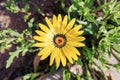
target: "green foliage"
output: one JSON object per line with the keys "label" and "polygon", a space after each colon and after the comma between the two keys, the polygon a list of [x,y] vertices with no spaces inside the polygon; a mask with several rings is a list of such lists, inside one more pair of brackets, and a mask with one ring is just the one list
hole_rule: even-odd
{"label": "green foliage", "polygon": [[[98,73],[94,72],[91,73],[91,69],[93,69],[89,67],[92,65],[93,65],[97,66],[99,70],[101,66],[95,63],[94,60],[98,60],[101,63],[102,67],[107,68],[108,66],[108,62],[106,58],[105,59],[105,55],[109,55],[110,58],[112,54],[119,62],[119,63],[115,65],[111,65],[119,69],[120,58],[119,56],[120,48],[119,50],[120,42],[120,13],[120,1],[116,0],[112,0],[108,2],[106,1],[108,0],[96,0],[96,3],[95,0],[72,0],[72,5],[69,7],[68,12],[69,19],[71,19],[76,16],[78,24],[82,24],[83,26],[84,31],[85,31],[83,35],[86,36],[86,47],[84,47],[81,51],[81,59],[82,60],[78,59],[78,64],[79,64],[83,63],[83,67],[85,67],[85,75],[87,80],[88,80],[89,76],[90,75],[86,75],[90,72],[90,74],[94,75]],[[97,4],[96,6],[94,5]],[[115,51],[112,51],[113,50]],[[95,80],[95,77],[94,78]]]}
{"label": "green foliage", "polygon": [[[0,33],[0,50],[2,51],[6,51],[4,50],[11,48],[14,44],[16,47],[13,52],[9,52],[10,56],[8,60],[7,59],[6,68],[10,67],[11,63],[13,62],[14,58],[19,56],[20,52],[21,53],[23,57],[27,52],[34,52],[38,50],[36,49],[34,49],[33,51],[32,46],[34,42],[34,40],[32,38],[32,31],[34,24],[33,25],[34,19],[34,18],[29,19],[29,18],[31,15],[31,13],[27,12],[30,8],[29,3],[28,5],[26,0],[19,1],[22,3],[24,3],[25,6],[24,7],[20,9],[16,4],[16,1],[14,0],[9,0],[9,1],[4,3],[7,9],[13,13],[17,14],[20,10],[22,13],[25,13],[24,20],[24,22],[28,22],[28,28],[22,31],[24,32],[20,33],[16,31],[9,28],[1,30]],[[18,0],[17,2],[19,2]]]}
{"label": "green foliage", "polygon": [[30,73],[25,75],[20,79],[23,80],[33,80],[40,74],[38,73]]}
{"label": "green foliage", "polygon": [[78,59],[77,63],[82,66],[83,64],[81,60],[82,59]]}
{"label": "green foliage", "polygon": [[56,69],[55,65],[53,65],[50,69],[50,73],[53,75]]}
{"label": "green foliage", "polygon": [[[1,30],[0,33],[0,43],[1,47],[0,45],[0,50],[4,50],[9,48],[13,45],[11,44],[13,41],[13,44],[15,40],[16,42],[16,37],[19,36],[20,36],[18,32],[16,31],[14,31],[8,28],[9,29]],[[12,37],[13,37],[13,38],[12,39]]]}
{"label": "green foliage", "polygon": [[10,0],[10,1],[5,3],[6,8],[10,11],[14,13],[18,13],[20,10],[18,6],[16,4],[14,0]]}
{"label": "green foliage", "polygon": [[120,70],[120,63],[113,65],[116,69]]}
{"label": "green foliage", "polygon": [[63,80],[70,80],[71,74],[69,71],[65,70],[63,72]]}
{"label": "green foliage", "polygon": [[[15,0],[10,0],[4,3],[4,4],[7,9],[8,10],[12,12],[13,13],[23,12],[26,13],[30,8],[29,3],[28,5],[26,0],[17,1]],[[22,8],[18,8],[20,7],[16,4],[19,2],[20,2],[24,4],[26,5]]]}
{"label": "green foliage", "polygon": [[30,8],[30,7],[27,3],[24,7],[23,9],[22,7],[22,12],[27,12]]}
{"label": "green foliage", "polygon": [[29,18],[31,14],[32,13],[26,13],[26,15],[24,17],[24,22],[28,22],[27,21]]}
{"label": "green foliage", "polygon": [[118,52],[119,54],[120,52],[120,45],[116,44],[113,45],[114,50]]}
{"label": "green foliage", "polygon": [[16,56],[18,58],[19,53],[21,53],[23,57],[26,53],[27,52],[29,51],[29,47],[30,49],[33,43],[33,41],[29,41],[31,42],[23,42],[20,47],[18,47],[17,46],[16,51],[8,53],[10,54],[9,60],[8,58],[6,65],[6,68],[10,67],[10,66]]}
{"label": "green foliage", "polygon": [[35,9],[37,13],[41,14],[42,16],[46,16],[45,15],[41,10],[37,4],[34,4],[34,9]]}
{"label": "green foliage", "polygon": [[81,80],[79,75],[77,75],[77,80]]}
{"label": "green foliage", "polygon": [[7,61],[6,68],[10,67],[10,66],[16,56],[17,58],[20,52],[21,53],[23,57],[26,53],[27,52],[31,49],[31,48],[34,42],[34,40],[31,40],[30,37],[31,35],[30,34],[28,35],[29,32],[26,30],[22,31],[24,32],[22,33],[21,34],[16,31],[13,30],[8,28],[8,29],[1,30],[0,33],[1,33],[0,38],[0,46],[1,44],[0,50],[4,50],[9,48],[12,47],[13,44],[17,45],[16,50],[12,52],[9,53],[10,55],[9,59]]}

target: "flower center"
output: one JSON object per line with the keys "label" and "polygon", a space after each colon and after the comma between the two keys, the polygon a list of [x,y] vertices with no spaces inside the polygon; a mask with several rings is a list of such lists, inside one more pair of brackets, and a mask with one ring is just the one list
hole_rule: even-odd
{"label": "flower center", "polygon": [[65,35],[61,34],[56,34],[53,38],[53,42],[56,47],[61,48],[64,46],[65,46],[66,42],[66,38]]}

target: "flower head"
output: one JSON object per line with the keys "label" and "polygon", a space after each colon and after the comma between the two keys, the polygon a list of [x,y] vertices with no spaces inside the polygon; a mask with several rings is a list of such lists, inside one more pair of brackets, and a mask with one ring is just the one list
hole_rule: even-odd
{"label": "flower head", "polygon": [[41,47],[44,48],[40,51],[39,51],[38,55],[39,55],[41,60],[43,60],[47,58],[49,55],[50,57],[50,63],[48,64],[52,65],[54,62],[55,60],[56,64],[57,69],[60,65],[60,61],[64,67],[65,65],[66,67],[66,60],[67,60],[72,64],[73,64],[73,60],[78,60],[78,56],[80,56],[80,52],[75,48],[78,47],[82,47],[86,45],[80,42],[85,40],[85,38],[81,36],[80,35],[85,31],[81,30],[80,30],[82,26],[83,25],[78,25],[74,26],[75,20],[77,19],[73,18],[75,19],[72,19],[68,24],[67,15],[62,19],[62,17],[60,13],[58,16],[53,15],[53,19],[51,22],[46,16],[45,20],[47,24],[47,26],[41,23],[39,23],[39,26],[41,30],[37,30],[35,31],[38,35],[39,36],[34,36],[33,38],[38,41],[38,42],[33,45],[37,47]]}

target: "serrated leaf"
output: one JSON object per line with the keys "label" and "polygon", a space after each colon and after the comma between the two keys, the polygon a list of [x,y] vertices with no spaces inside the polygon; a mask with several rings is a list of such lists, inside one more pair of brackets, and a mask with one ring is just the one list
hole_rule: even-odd
{"label": "serrated leaf", "polygon": [[22,56],[24,56],[28,50],[28,48],[24,48],[22,52]]}
{"label": "serrated leaf", "polygon": [[19,57],[18,56],[21,51],[18,47],[17,50],[13,52],[8,53],[10,54],[9,60],[8,58],[6,65],[6,68],[9,68],[15,57]]}
{"label": "serrated leaf", "polygon": [[16,37],[20,36],[20,33],[11,29],[8,29],[9,32],[8,33],[12,36],[18,36]]}
{"label": "serrated leaf", "polygon": [[34,18],[30,19],[30,21],[28,23],[28,25],[30,28],[33,27]]}
{"label": "serrated leaf", "polygon": [[24,22],[26,22],[29,18],[31,14],[32,13],[27,13],[24,17]]}

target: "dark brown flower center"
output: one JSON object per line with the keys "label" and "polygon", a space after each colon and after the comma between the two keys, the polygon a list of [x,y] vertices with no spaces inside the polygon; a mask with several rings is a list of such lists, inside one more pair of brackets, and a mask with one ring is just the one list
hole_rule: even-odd
{"label": "dark brown flower center", "polygon": [[53,42],[56,47],[61,48],[64,46],[65,46],[66,42],[66,38],[65,35],[61,34],[56,34],[53,38]]}

